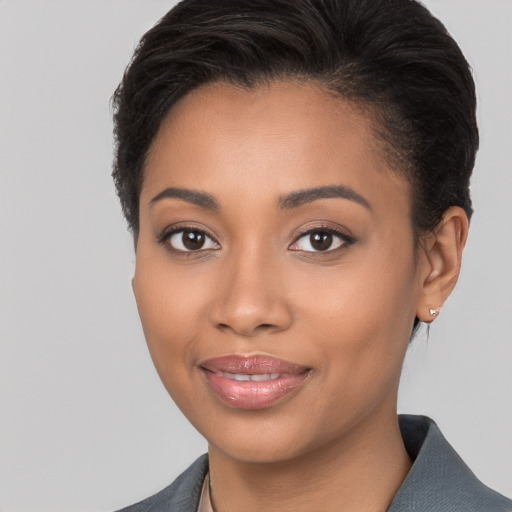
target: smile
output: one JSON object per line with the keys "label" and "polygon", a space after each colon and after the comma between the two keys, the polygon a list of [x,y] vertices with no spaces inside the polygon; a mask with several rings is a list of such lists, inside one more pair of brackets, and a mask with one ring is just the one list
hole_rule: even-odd
{"label": "smile", "polygon": [[212,359],[204,362],[199,366],[203,372],[206,382],[213,393],[224,403],[234,408],[245,409],[262,409],[270,406],[290,395],[301,386],[311,371],[307,367],[272,357],[268,356],[252,356],[233,355]]}
{"label": "smile", "polygon": [[219,372],[219,374],[229,379],[240,381],[253,381],[253,382],[269,380],[274,380],[282,376],[278,373],[253,374],[237,374],[225,372]]}

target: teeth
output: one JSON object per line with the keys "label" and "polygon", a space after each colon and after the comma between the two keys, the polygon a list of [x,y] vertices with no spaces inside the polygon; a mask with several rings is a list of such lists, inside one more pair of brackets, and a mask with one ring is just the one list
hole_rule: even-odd
{"label": "teeth", "polygon": [[256,374],[253,375],[249,374],[236,374],[225,372],[218,372],[223,376],[230,379],[238,381],[258,381],[273,380],[279,378],[280,374],[278,373]]}
{"label": "teeth", "polygon": [[259,375],[252,375],[251,378],[252,381],[262,381],[271,379],[271,374],[261,374]]}

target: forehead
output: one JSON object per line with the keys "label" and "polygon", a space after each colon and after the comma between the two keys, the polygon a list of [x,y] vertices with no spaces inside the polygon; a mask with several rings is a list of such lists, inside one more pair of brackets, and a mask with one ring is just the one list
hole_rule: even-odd
{"label": "forehead", "polygon": [[212,193],[226,194],[228,188],[240,197],[256,189],[260,196],[273,197],[298,189],[337,184],[347,185],[367,195],[381,196],[384,189],[395,190],[399,196],[409,198],[408,184],[392,170],[380,151],[374,135],[374,121],[371,115],[355,104],[326,92],[312,82],[274,82],[269,84],[247,89],[223,83],[208,84],[191,92],[176,104],[166,116],[151,146],[146,163],[143,196],[158,192],[159,188],[172,186],[207,189]]}

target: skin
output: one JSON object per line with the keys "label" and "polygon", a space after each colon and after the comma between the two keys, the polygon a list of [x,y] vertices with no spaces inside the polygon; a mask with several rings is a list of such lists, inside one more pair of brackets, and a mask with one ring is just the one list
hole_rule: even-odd
{"label": "skin", "polygon": [[[164,385],[184,414],[209,442],[212,500],[216,511],[314,510],[320,502],[324,511],[385,511],[411,466],[398,429],[396,403],[400,373],[415,316],[426,322],[433,321],[428,309],[441,307],[456,283],[467,232],[467,219],[461,208],[450,208],[435,232],[424,235],[416,246],[411,219],[412,192],[408,183],[390,168],[372,135],[372,120],[348,101],[330,96],[312,83],[278,82],[249,91],[226,84],[209,84],[190,93],[170,110],[151,146],[140,200],[140,225],[133,287],[151,356]],[[208,387],[199,365],[204,360],[230,354],[267,354],[311,368],[303,385],[275,405],[256,411],[233,408],[221,402]],[[342,197],[321,198],[292,208],[283,208],[280,199],[288,194],[307,189],[337,185],[348,187],[365,199],[368,205]],[[173,228],[201,229],[210,236],[204,249],[185,252],[171,246],[181,235],[163,241],[161,236]],[[151,202],[169,186],[207,193],[219,204],[217,210],[191,203],[189,198],[167,197]],[[337,229],[350,238],[333,236],[333,250],[315,252],[305,231]]]}

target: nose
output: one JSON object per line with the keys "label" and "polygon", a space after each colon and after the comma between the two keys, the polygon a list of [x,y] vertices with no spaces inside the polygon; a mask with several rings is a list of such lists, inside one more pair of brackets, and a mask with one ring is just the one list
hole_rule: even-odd
{"label": "nose", "polygon": [[239,336],[250,337],[265,333],[279,332],[288,329],[292,322],[291,308],[286,296],[286,288],[282,274],[269,258],[254,253],[250,255],[240,255],[236,260],[227,262],[220,273],[218,289],[210,315],[210,320],[217,329],[231,332]]}

